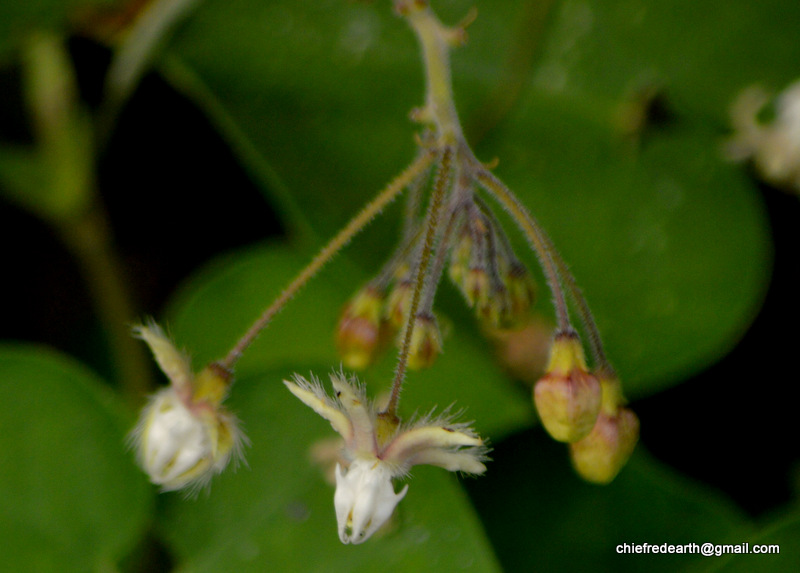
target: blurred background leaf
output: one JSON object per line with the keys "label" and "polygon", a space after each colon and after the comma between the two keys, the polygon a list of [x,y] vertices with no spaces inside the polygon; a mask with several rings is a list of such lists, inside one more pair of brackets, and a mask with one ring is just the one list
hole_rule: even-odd
{"label": "blurred background leaf", "polygon": [[150,521],[153,504],[152,490],[134,462],[124,440],[133,419],[112,392],[85,367],[64,356],[41,347],[4,345],[0,349],[0,397],[4,411],[0,419],[0,489],[3,493],[3,502],[0,506],[0,535],[4,539],[3,562],[5,569],[17,571],[109,571],[138,544]]}

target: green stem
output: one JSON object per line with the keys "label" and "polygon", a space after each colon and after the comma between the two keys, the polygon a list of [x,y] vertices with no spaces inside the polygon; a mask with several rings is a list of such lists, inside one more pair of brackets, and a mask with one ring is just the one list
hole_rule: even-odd
{"label": "green stem", "polygon": [[449,57],[449,46],[463,38],[463,29],[446,29],[427,6],[421,6],[415,2],[401,2],[396,3],[398,11],[405,15],[409,23],[417,35],[422,51],[422,55],[426,76],[426,106],[416,114],[420,120],[433,122],[437,128],[437,134],[445,145],[463,141],[463,136],[452,93]]}
{"label": "green stem", "polygon": [[434,244],[441,209],[448,186],[453,151],[451,147],[445,147],[442,152],[441,162],[434,185],[426,223],[426,233],[424,241],[424,245],[417,268],[413,294],[406,325],[404,330],[403,341],[388,403],[382,414],[392,417],[396,416],[400,393],[404,379],[409,355],[411,342],[421,296]]}
{"label": "green stem", "polygon": [[152,389],[152,378],[148,359],[142,347],[130,334],[130,325],[133,320],[134,312],[123,267],[112,247],[113,243],[105,214],[100,206],[94,205],[78,215],[54,222],[64,243],[73,254],[81,268],[99,319],[104,328],[112,357],[118,373],[118,379],[122,389],[132,403],[137,403]]}

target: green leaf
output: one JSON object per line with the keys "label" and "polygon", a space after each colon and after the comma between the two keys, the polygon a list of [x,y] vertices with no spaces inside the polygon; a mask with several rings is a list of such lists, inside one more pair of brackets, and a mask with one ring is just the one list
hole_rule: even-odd
{"label": "green leaf", "polygon": [[[795,511],[794,515],[776,521],[745,541],[737,541],[733,547],[719,547],[720,552],[726,552],[710,567],[703,570],[709,573],[731,573],[757,571],[767,573],[794,573],[800,568],[800,518]],[[737,548],[741,551],[747,550],[751,553],[733,553]]]}
{"label": "green leaf", "polygon": [[345,546],[338,539],[333,503],[333,487],[325,483],[322,472],[308,460],[307,451],[317,440],[336,436],[327,423],[292,396],[280,381],[293,371],[282,369],[240,379],[230,399],[230,406],[242,420],[252,445],[247,451],[248,467],[226,473],[213,481],[211,495],[186,500],[177,495],[168,494],[162,527],[165,538],[178,557],[179,571],[205,572],[294,571],[438,571],[455,568],[471,571],[499,571],[497,563],[466,497],[453,476],[437,468],[415,468],[407,496],[397,509],[395,527],[382,536],[378,534],[359,547]]}
{"label": "green leaf", "polygon": [[[626,467],[610,486],[597,486],[583,482],[570,470],[565,445],[556,443],[540,432],[527,432],[499,446],[488,474],[469,488],[483,522],[495,525],[488,533],[504,568],[509,571],[567,572],[571,571],[618,572],[636,571],[673,572],[708,561],[698,550],[703,543],[738,543],[751,536],[752,526],[729,502],[715,492],[681,476],[657,462],[640,445]],[[682,545],[684,553],[650,554],[625,553],[626,547],[645,543]],[[686,548],[696,542],[698,549]]]}
{"label": "green leaf", "polygon": [[[310,259],[285,245],[275,244],[228,256],[212,263],[187,285],[170,307],[170,325],[176,336],[178,345],[191,350],[196,369],[213,360],[220,359],[258,316]],[[450,335],[445,337],[445,352],[430,370],[410,374],[402,396],[409,414],[415,409],[426,410],[434,406],[446,407],[455,401],[457,407],[467,407],[467,418],[476,420],[478,431],[494,439],[532,423],[532,403],[530,395],[511,384],[495,364],[486,341],[454,317]],[[340,256],[292,300],[245,353],[236,369],[237,376],[242,377],[287,364],[325,364],[323,370],[314,373],[322,377],[341,364],[333,343],[333,334],[340,310],[349,298],[368,278]],[[367,381],[373,395],[388,391],[395,361],[391,348],[380,362],[360,378]],[[447,317],[441,316],[442,322],[452,322]]]}
{"label": "green leaf", "polygon": [[0,418],[0,486],[4,499],[0,507],[0,536],[3,540],[3,564],[9,571],[78,572],[107,570],[128,553],[143,535],[152,509],[151,489],[125,446],[125,435],[131,421],[115,398],[91,372],[67,358],[43,348],[3,345],[0,349],[0,403],[4,404]]}
{"label": "green leaf", "polygon": [[[719,137],[705,128],[677,126],[645,142],[641,149],[630,148],[603,129],[594,128],[550,97],[531,97],[520,112],[520,126],[509,127],[498,155],[508,158],[497,171],[542,221],[572,269],[591,304],[613,361],[621,376],[627,393],[634,397],[649,394],[684,378],[728,351],[758,311],[768,281],[771,250],[768,226],[762,203],[743,176],[723,164],[719,156]],[[527,135],[532,125],[542,136],[533,142]],[[533,167],[529,156],[537,157]]]}
{"label": "green leaf", "polygon": [[[758,309],[768,280],[770,245],[763,207],[755,189],[738,167],[724,164],[718,153],[726,106],[746,84],[764,77],[784,82],[800,54],[787,16],[774,28],[771,15],[796,13],[796,2],[772,0],[755,8],[751,2],[673,3],[616,1],[607,3],[555,2],[541,38],[539,58],[515,105],[477,149],[482,158],[500,157],[498,172],[521,197],[550,232],[576,274],[606,334],[611,356],[632,396],[642,396],[672,384],[716,360],[734,344]],[[188,72],[171,76],[178,86],[217,118],[236,148],[254,150],[242,160],[262,163],[253,173],[270,173],[282,182],[321,238],[332,236],[367,199],[400,171],[413,155],[413,127],[404,119],[408,110],[422,102],[424,85],[412,32],[383,5],[357,5],[335,1],[236,1],[203,3],[172,44],[171,52]],[[455,93],[466,124],[480,123],[481,102],[496,89],[504,57],[530,4],[486,1],[470,31],[470,44],[452,55]],[[650,85],[664,86],[668,107],[675,113],[674,126],[661,129],[644,126],[640,147],[622,143],[617,118],[639,88]],[[359,265],[375,272],[395,239],[397,210],[387,213],[388,223],[368,228],[350,250]],[[446,22],[455,22],[471,5],[466,2],[435,2]],[[724,37],[726,49],[710,49],[701,40]],[[744,40],[754,37],[765,38],[750,55]]]}

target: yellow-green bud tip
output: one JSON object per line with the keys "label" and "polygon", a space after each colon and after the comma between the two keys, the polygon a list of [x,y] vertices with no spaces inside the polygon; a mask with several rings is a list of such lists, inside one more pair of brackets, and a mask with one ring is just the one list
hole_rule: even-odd
{"label": "yellow-green bud tip", "polygon": [[542,423],[546,430],[555,440],[571,443],[575,442],[587,436],[594,426],[601,406],[601,387],[598,379],[587,371],[583,351],[578,338],[574,333],[561,333],[556,336],[551,352],[549,365],[545,375],[534,385],[534,401]]}
{"label": "yellow-green bud tip", "polygon": [[612,416],[602,413],[598,416],[597,422],[589,435],[577,442],[570,444],[570,454],[573,465],[578,474],[587,481],[599,484],[608,484],[613,480],[633,453],[639,436],[639,421],[634,412],[627,408],[620,408],[616,415]]}

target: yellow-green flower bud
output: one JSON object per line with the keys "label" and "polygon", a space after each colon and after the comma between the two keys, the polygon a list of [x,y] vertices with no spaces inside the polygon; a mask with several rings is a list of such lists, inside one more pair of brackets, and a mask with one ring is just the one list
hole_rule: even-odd
{"label": "yellow-green flower bud", "polygon": [[612,481],[629,459],[635,448],[639,434],[639,421],[635,413],[627,408],[619,408],[616,415],[610,416],[602,412],[598,415],[598,420],[590,434],[578,442],[570,444],[570,454],[573,465],[580,476],[587,481],[599,484],[606,484]]}
{"label": "yellow-green flower bud", "polygon": [[401,280],[395,286],[389,295],[384,315],[393,329],[398,330],[402,329],[407,320],[410,309],[413,296],[413,283],[409,280]]}
{"label": "yellow-green flower bud", "polygon": [[570,455],[574,467],[584,480],[599,484],[606,484],[611,482],[619,472],[633,453],[639,436],[639,420],[634,412],[622,406],[624,402],[619,381],[615,378],[601,378],[602,396],[602,406],[596,424],[590,433],[580,441],[570,444]]}
{"label": "yellow-green flower bud", "polygon": [[517,328],[524,325],[535,299],[535,283],[525,267],[521,265],[513,265],[506,274],[505,286],[508,302],[505,313],[500,315],[500,319],[497,326],[503,328]]}
{"label": "yellow-green flower bud", "polygon": [[578,337],[574,332],[561,332],[556,335],[551,351],[549,364],[545,374],[534,386],[534,401],[542,423],[549,434],[558,441],[573,443],[585,437],[593,428],[597,419],[601,404],[601,388],[598,379],[588,372],[582,346]]}
{"label": "yellow-green flower bud", "polygon": [[457,246],[453,248],[450,260],[450,266],[448,270],[449,275],[453,283],[460,286],[469,268],[471,257],[473,241],[468,233],[464,233],[459,240]]}
{"label": "yellow-green flower bud", "polygon": [[335,338],[338,351],[345,366],[355,369],[362,369],[372,364],[384,347],[386,326],[382,317],[384,298],[375,288],[367,287],[362,290],[345,306],[336,329]]}
{"label": "yellow-green flower bud", "polygon": [[416,370],[427,368],[433,365],[437,356],[442,353],[442,348],[441,337],[438,326],[434,318],[426,316],[418,316],[411,337],[408,360],[407,365],[409,369]]}

